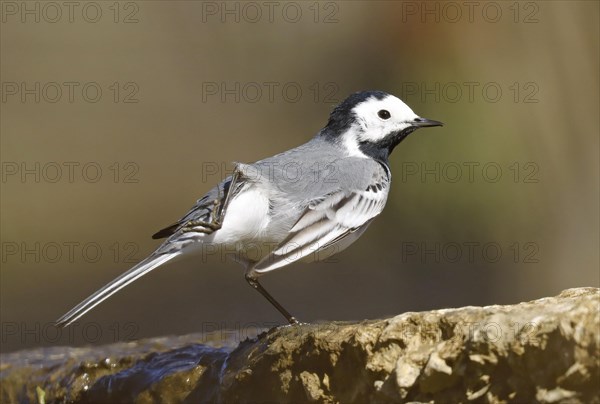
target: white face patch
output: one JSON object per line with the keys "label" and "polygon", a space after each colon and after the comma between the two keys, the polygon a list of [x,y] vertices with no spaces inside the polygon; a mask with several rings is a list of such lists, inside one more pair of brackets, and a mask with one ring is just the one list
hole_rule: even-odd
{"label": "white face patch", "polygon": [[356,157],[361,157],[368,158],[360,149],[359,144],[360,140],[358,140],[361,136],[360,130],[358,126],[353,126],[342,136],[342,143],[347,152],[349,156]]}
{"label": "white face patch", "polygon": [[[389,95],[380,101],[374,97],[357,105],[353,110],[356,116],[358,123],[358,130],[350,131],[349,135],[353,135],[355,144],[361,141],[368,141],[376,143],[384,138],[391,133],[400,131],[409,127],[417,116],[407,105],[398,98],[392,95]],[[351,139],[344,139],[349,143]],[[389,118],[383,119],[388,116]],[[388,113],[382,112],[387,111]]]}

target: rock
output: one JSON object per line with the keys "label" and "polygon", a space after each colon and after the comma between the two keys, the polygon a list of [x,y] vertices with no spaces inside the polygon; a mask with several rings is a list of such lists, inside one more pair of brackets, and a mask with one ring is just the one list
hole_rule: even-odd
{"label": "rock", "polygon": [[510,402],[571,403],[600,403],[600,290],[595,288],[569,289],[555,297],[507,306],[472,307],[403,314],[389,319],[347,323],[305,324],[274,328],[235,347],[198,343],[200,336],[187,336],[174,339],[156,339],[89,348],[47,348],[2,355],[0,398],[5,402],[134,402],[138,403],[221,402],[225,403],[276,402],[281,403],[316,402],[322,403],[373,402],[506,403]]}

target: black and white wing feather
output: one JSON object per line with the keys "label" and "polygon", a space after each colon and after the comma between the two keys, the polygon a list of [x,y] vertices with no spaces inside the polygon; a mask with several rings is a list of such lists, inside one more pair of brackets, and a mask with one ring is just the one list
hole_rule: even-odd
{"label": "black and white wing feather", "polygon": [[281,267],[337,244],[341,244],[349,238],[356,239],[368,225],[372,219],[381,213],[385,205],[389,188],[389,178],[381,176],[380,181],[375,182],[362,190],[345,191],[340,190],[313,201],[306,209],[290,231],[288,237],[284,240],[268,255],[252,269],[258,273],[264,273]]}
{"label": "black and white wing feather", "polygon": [[178,221],[168,227],[164,228],[152,235],[152,239],[159,239],[169,237],[174,235],[189,222],[193,220],[199,220],[207,222],[212,221],[211,217],[215,208],[215,201],[218,201],[218,210],[217,215],[220,214],[224,207],[225,200],[230,190],[232,180],[232,176],[227,178],[211,190],[199,200],[196,203],[185,216]]}

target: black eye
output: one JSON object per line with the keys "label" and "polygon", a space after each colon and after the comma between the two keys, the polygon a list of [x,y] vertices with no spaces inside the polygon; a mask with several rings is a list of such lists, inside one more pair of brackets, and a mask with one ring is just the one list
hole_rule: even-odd
{"label": "black eye", "polygon": [[390,118],[391,116],[389,112],[390,111],[385,110],[382,110],[378,111],[378,116],[382,119],[386,120]]}

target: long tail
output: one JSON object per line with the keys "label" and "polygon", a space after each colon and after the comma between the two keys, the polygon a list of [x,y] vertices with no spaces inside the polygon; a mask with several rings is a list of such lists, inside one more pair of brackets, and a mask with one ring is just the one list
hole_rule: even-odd
{"label": "long tail", "polygon": [[90,296],[57,320],[56,325],[59,327],[66,327],[77,320],[89,311],[115,293],[129,284],[161,265],[181,254],[181,252],[174,252],[159,255],[153,254],[97,291]]}

